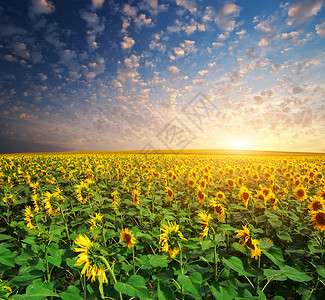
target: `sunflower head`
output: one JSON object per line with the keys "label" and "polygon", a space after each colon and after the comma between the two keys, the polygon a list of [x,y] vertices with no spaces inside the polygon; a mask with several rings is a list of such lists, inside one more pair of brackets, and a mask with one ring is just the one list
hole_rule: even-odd
{"label": "sunflower head", "polygon": [[173,198],[174,193],[173,192],[169,187],[166,188],[167,198],[170,202]]}
{"label": "sunflower head", "polygon": [[81,248],[75,248],[74,251],[76,252],[80,252],[77,257],[77,261],[74,266],[79,266],[84,264],[81,274],[86,273],[87,279],[91,279],[92,282],[96,280],[96,277],[101,277],[103,283],[108,283],[108,281],[104,269],[105,269],[105,265],[100,257],[104,255],[103,254],[100,249],[98,243],[93,242],[86,236],[78,235],[80,236],[76,238],[75,243]]}
{"label": "sunflower head", "polygon": [[220,191],[216,193],[216,197],[221,201],[223,201],[226,197],[224,193]]}
{"label": "sunflower head", "polygon": [[325,230],[325,210],[319,211],[321,210],[314,212],[312,218],[310,220],[311,224],[315,226],[313,227],[318,230],[323,231]]}
{"label": "sunflower head", "polygon": [[309,211],[314,212],[321,210],[324,210],[325,208],[324,202],[322,198],[318,196],[315,196],[311,198],[311,202],[310,200],[309,203],[308,207]]}
{"label": "sunflower head", "polygon": [[191,178],[188,178],[188,179],[187,183],[189,187],[194,188],[196,184],[196,183],[195,179]]}
{"label": "sunflower head", "polygon": [[302,201],[306,198],[307,194],[306,189],[304,187],[300,186],[296,187],[294,190],[294,194],[298,200]]}
{"label": "sunflower head", "polygon": [[159,228],[163,232],[159,235],[160,239],[159,244],[163,245],[161,251],[169,252],[171,258],[174,258],[179,252],[179,247],[182,240],[186,240],[179,229],[179,225],[176,224],[168,221],[168,225],[164,224],[163,225],[164,228]]}
{"label": "sunflower head", "polygon": [[128,228],[126,228],[122,230],[120,237],[124,244],[123,247],[127,247],[129,248],[134,247],[134,246],[136,243],[136,239],[132,233],[132,231],[129,231]]}

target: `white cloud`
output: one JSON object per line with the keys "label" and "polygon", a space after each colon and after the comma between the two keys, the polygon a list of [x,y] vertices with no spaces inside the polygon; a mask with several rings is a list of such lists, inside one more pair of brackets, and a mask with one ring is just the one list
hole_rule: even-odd
{"label": "white cloud", "polygon": [[17,35],[15,34],[20,35],[27,34],[27,31],[24,29],[20,27],[18,27],[14,25],[1,25],[0,28],[0,36],[4,36]]}
{"label": "white cloud", "polygon": [[138,4],[139,9],[148,11],[149,12],[154,15],[156,15],[160,12],[165,11],[167,8],[168,7],[164,4],[158,4],[158,0],[144,0]]}
{"label": "white cloud", "polygon": [[322,37],[325,37],[325,20],[323,23],[319,24],[318,23],[315,27],[315,29],[317,33],[318,34]]}
{"label": "white cloud", "polygon": [[269,44],[269,43],[266,38],[263,38],[259,41],[258,46],[262,47],[270,45]]}
{"label": "white cloud", "polygon": [[50,14],[54,12],[55,11],[55,7],[53,3],[51,1],[45,0],[32,0],[32,2],[29,10],[29,14],[30,18],[33,18],[38,15],[45,14]]}
{"label": "white cloud", "polygon": [[176,0],[176,3],[177,5],[182,7],[186,9],[192,13],[192,14],[196,12],[197,10],[196,6],[194,2],[190,0]]}
{"label": "white cloud", "polygon": [[150,19],[152,18],[147,18],[145,14],[141,14],[135,18],[134,21],[137,26],[140,27],[146,25],[144,26],[148,26],[150,25],[152,20]]}
{"label": "white cloud", "polygon": [[17,58],[10,54],[8,54],[4,56],[4,59],[10,62],[17,62],[18,61]]}
{"label": "white cloud", "polygon": [[226,32],[230,32],[233,31],[236,25],[235,18],[238,17],[240,11],[240,7],[235,4],[231,3],[227,3],[217,12],[215,16],[214,21],[218,26],[220,28]]}
{"label": "white cloud", "polygon": [[123,38],[123,42],[122,40],[121,45],[122,49],[129,49],[133,47],[135,43],[134,39],[130,37],[126,36],[124,36]]}
{"label": "white cloud", "polygon": [[130,4],[125,4],[123,8],[123,13],[128,17],[136,17],[137,15],[137,8],[133,6],[128,5]]}
{"label": "white cloud", "polygon": [[168,69],[173,75],[177,75],[179,73],[180,69],[178,67],[174,66],[169,66]]}
{"label": "white cloud", "polygon": [[93,10],[100,9],[103,5],[105,1],[106,0],[92,0],[92,8]]}
{"label": "white cloud", "polygon": [[289,7],[288,14],[289,19],[287,20],[287,24],[290,25],[294,26],[298,25],[303,22],[315,15],[319,12],[322,6],[323,2],[322,0],[302,0],[304,1],[297,2],[293,4]]}

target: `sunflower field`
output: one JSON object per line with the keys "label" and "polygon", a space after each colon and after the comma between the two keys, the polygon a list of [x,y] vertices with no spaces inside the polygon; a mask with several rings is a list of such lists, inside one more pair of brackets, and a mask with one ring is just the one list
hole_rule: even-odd
{"label": "sunflower field", "polygon": [[236,152],[226,153],[196,153],[86,153],[1,155],[0,163],[0,299],[121,299],[299,299],[325,299],[325,154]]}

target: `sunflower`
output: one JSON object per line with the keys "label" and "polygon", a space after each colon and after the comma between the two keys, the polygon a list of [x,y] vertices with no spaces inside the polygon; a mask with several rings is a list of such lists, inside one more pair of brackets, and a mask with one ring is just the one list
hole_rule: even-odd
{"label": "sunflower", "polygon": [[105,266],[100,257],[102,254],[99,248],[99,244],[97,243],[91,242],[89,238],[85,234],[85,236],[80,235],[76,238],[75,243],[81,248],[75,248],[74,251],[76,252],[80,252],[77,257],[77,261],[74,266],[79,266],[85,264],[81,272],[82,276],[85,272],[88,280],[90,277],[92,282],[96,280],[96,277],[101,277],[103,283],[108,283],[108,281],[104,270]]}
{"label": "sunflower", "polygon": [[138,191],[137,185],[133,190],[133,204],[136,206],[140,204],[139,193],[140,195],[139,189]]}
{"label": "sunflower", "polygon": [[236,186],[236,184],[234,180],[230,178],[226,179],[226,181],[228,185],[228,187],[234,189]]}
{"label": "sunflower", "polygon": [[25,213],[24,211],[25,217],[24,219],[27,223],[27,227],[30,231],[30,229],[34,229],[37,227],[32,224],[32,219],[33,221],[34,217],[31,211],[31,207],[29,206],[28,205],[25,209]]}
{"label": "sunflower", "polygon": [[236,237],[240,238],[240,239],[239,243],[243,242],[242,246],[244,246],[246,244],[246,240],[250,237],[250,231],[248,227],[248,225],[244,225],[246,226],[242,226],[243,228],[242,230],[238,230],[237,229],[236,234],[237,232]]}
{"label": "sunflower", "polygon": [[88,197],[91,196],[92,196],[89,186],[89,184],[85,182],[81,181],[79,185],[75,185],[75,191],[77,200],[81,203],[84,204],[88,201]]}
{"label": "sunflower", "polygon": [[202,191],[203,190],[205,189],[207,184],[205,180],[203,178],[199,183],[199,187]]}
{"label": "sunflower", "polygon": [[195,179],[191,178],[188,178],[187,183],[189,187],[194,188],[196,184],[196,183]]}
{"label": "sunflower", "polygon": [[181,242],[181,240],[186,240],[179,229],[179,225],[176,224],[168,221],[168,225],[165,224],[161,225],[165,228],[161,228],[159,229],[163,232],[159,235],[160,239],[159,244],[163,245],[161,251],[169,252],[170,257],[173,258],[179,253],[179,246]]}
{"label": "sunflower", "polygon": [[260,179],[260,178],[257,172],[253,172],[255,173],[252,173],[251,177],[254,181],[258,182]]}
{"label": "sunflower", "polygon": [[40,209],[38,203],[38,197],[36,193],[34,193],[31,197],[32,201],[34,205],[34,212],[35,212],[37,213]]}
{"label": "sunflower", "polygon": [[57,201],[57,198],[54,192],[52,195],[49,191],[46,191],[43,196],[43,201],[45,204],[45,209],[47,210],[47,214],[51,216],[55,216],[57,212],[60,212],[60,208]]}
{"label": "sunflower", "polygon": [[102,222],[103,217],[104,216],[98,213],[96,213],[95,216],[90,215],[91,221],[89,221],[87,222],[91,224],[91,225],[89,233],[91,233],[94,227],[97,227],[98,224]]}
{"label": "sunflower", "polygon": [[246,246],[251,249],[251,257],[256,259],[257,260],[260,255],[261,257],[261,251],[258,246],[259,246],[259,244],[258,240],[254,239],[253,239],[250,237],[247,239]]}
{"label": "sunflower", "polygon": [[124,230],[123,228],[120,237],[122,241],[123,239],[124,244],[123,247],[127,247],[129,248],[134,247],[134,246],[136,243],[136,239],[132,233],[132,231],[129,231],[128,228],[125,228]]}
{"label": "sunflower", "polygon": [[254,239],[250,236],[250,231],[247,225],[245,225],[244,227],[243,225],[243,230],[238,230],[236,231],[237,235],[236,236],[241,239],[240,240],[239,243],[242,243],[242,247],[246,245],[247,247],[251,249],[251,257],[257,259],[258,259],[259,256],[261,256],[261,251],[258,246],[259,246],[259,244],[258,240]]}
{"label": "sunflower", "polygon": [[206,195],[199,189],[197,192],[197,198],[200,204],[204,204],[205,199]]}
{"label": "sunflower", "polygon": [[325,199],[325,189],[323,188],[321,189],[317,192],[317,195],[323,199],[324,201]]}
{"label": "sunflower", "polygon": [[321,231],[321,232],[325,230],[325,210],[321,210],[323,211],[319,211],[313,212],[313,215],[310,221],[312,225],[315,224],[314,228]]}
{"label": "sunflower", "polygon": [[243,202],[246,207],[248,206],[248,202],[250,197],[251,197],[251,193],[246,186],[241,186],[240,189],[238,196],[241,201]]}
{"label": "sunflower", "polygon": [[202,244],[202,240],[207,237],[209,229],[209,223],[210,219],[213,219],[211,215],[206,213],[207,212],[200,212],[199,211],[198,216],[201,221],[200,222],[202,225],[202,232],[200,234],[200,244]]}
{"label": "sunflower", "polygon": [[112,200],[113,199],[112,203],[114,211],[115,210],[116,210],[118,206],[118,192],[117,190],[111,193]]}
{"label": "sunflower", "polygon": [[217,213],[218,218],[220,221],[224,221],[225,219],[225,209],[223,205],[219,203],[214,199],[211,199],[209,203],[213,208],[215,213]]}
{"label": "sunflower", "polygon": [[319,211],[320,210],[324,210],[325,207],[324,202],[322,198],[317,196],[315,196],[311,198],[311,201],[309,201],[308,209],[313,212]]}
{"label": "sunflower", "polygon": [[224,193],[220,191],[216,193],[216,197],[221,201],[223,201],[226,197]]}
{"label": "sunflower", "polygon": [[168,200],[171,201],[173,198],[174,193],[173,192],[168,186],[166,189],[166,191]]}
{"label": "sunflower", "polygon": [[243,185],[244,181],[244,177],[239,177],[241,176],[237,177],[237,185],[241,185],[239,186]]}
{"label": "sunflower", "polygon": [[304,187],[300,186],[296,187],[294,190],[294,194],[298,200],[303,201],[307,196],[306,189]]}

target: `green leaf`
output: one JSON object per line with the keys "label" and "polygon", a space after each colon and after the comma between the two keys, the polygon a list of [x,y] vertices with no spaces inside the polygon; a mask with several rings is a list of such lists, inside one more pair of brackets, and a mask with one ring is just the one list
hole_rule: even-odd
{"label": "green leaf", "polygon": [[184,287],[185,291],[187,291],[194,294],[195,295],[199,295],[199,291],[202,283],[202,275],[199,273],[194,273],[190,275],[188,275],[180,274],[178,277],[178,282]]}
{"label": "green leaf", "polygon": [[283,281],[287,280],[287,278],[283,273],[281,270],[267,269],[263,269],[264,274],[270,282],[273,281]]}
{"label": "green leaf", "polygon": [[49,296],[58,297],[60,296],[51,290],[53,287],[53,283],[44,283],[43,284],[42,279],[35,279],[32,284],[27,287],[26,292],[26,296],[29,296],[23,299],[36,300],[40,300],[44,299]]}
{"label": "green leaf", "polygon": [[264,254],[275,264],[280,267],[284,266],[284,261],[282,251],[281,249],[275,246],[273,246],[267,251],[263,251]]}
{"label": "green leaf", "polygon": [[15,267],[15,263],[13,253],[9,250],[8,250],[4,244],[0,244],[0,264],[4,264],[4,265],[12,267]]}
{"label": "green leaf", "polygon": [[317,273],[321,276],[325,278],[325,267],[322,265],[317,265],[316,268]]}
{"label": "green leaf", "polygon": [[215,298],[216,299],[230,300],[234,299],[237,293],[235,287],[230,285],[228,286],[221,286],[218,282],[214,281],[213,281],[210,287],[211,290],[213,295]]}
{"label": "green leaf", "polygon": [[50,255],[46,255],[45,257],[48,262],[58,267],[60,267],[62,260],[61,252],[60,252],[58,244],[52,243],[48,246],[48,250]]}
{"label": "green leaf", "polygon": [[222,260],[228,267],[235,271],[240,275],[246,275],[245,273],[244,267],[242,261],[237,257],[233,256],[228,259],[227,259],[223,257]]}
{"label": "green leaf", "polygon": [[287,265],[280,267],[283,272],[283,274],[287,276],[290,279],[294,281],[301,282],[305,282],[309,281],[313,279],[312,277],[304,273],[303,273],[296,269]]}
{"label": "green leaf", "polygon": [[279,239],[283,240],[284,241],[292,242],[291,236],[290,236],[288,232],[284,231],[280,231],[277,235]]}
{"label": "green leaf", "polygon": [[174,298],[174,294],[172,289],[163,282],[162,281],[158,281],[158,287],[157,291],[158,299],[161,300],[173,300]]}
{"label": "green leaf", "polygon": [[266,300],[266,296],[264,292],[260,290],[258,290],[257,293],[259,297],[259,299]]}
{"label": "green leaf", "polygon": [[7,240],[12,238],[12,236],[11,235],[1,234],[0,235],[0,241],[2,241]]}
{"label": "green leaf", "polygon": [[80,300],[84,299],[80,296],[80,290],[76,287],[72,285],[69,285],[66,291],[59,294],[60,297],[64,300]]}
{"label": "green leaf", "polygon": [[127,295],[131,297],[139,297],[140,299],[148,299],[149,297],[149,292],[146,286],[145,280],[142,276],[136,275],[132,275],[128,280],[126,283],[118,282],[114,284],[114,286],[115,290],[119,292]]}
{"label": "green leaf", "polygon": [[149,258],[149,262],[152,267],[167,267],[168,265],[168,256],[158,255],[150,255]]}

